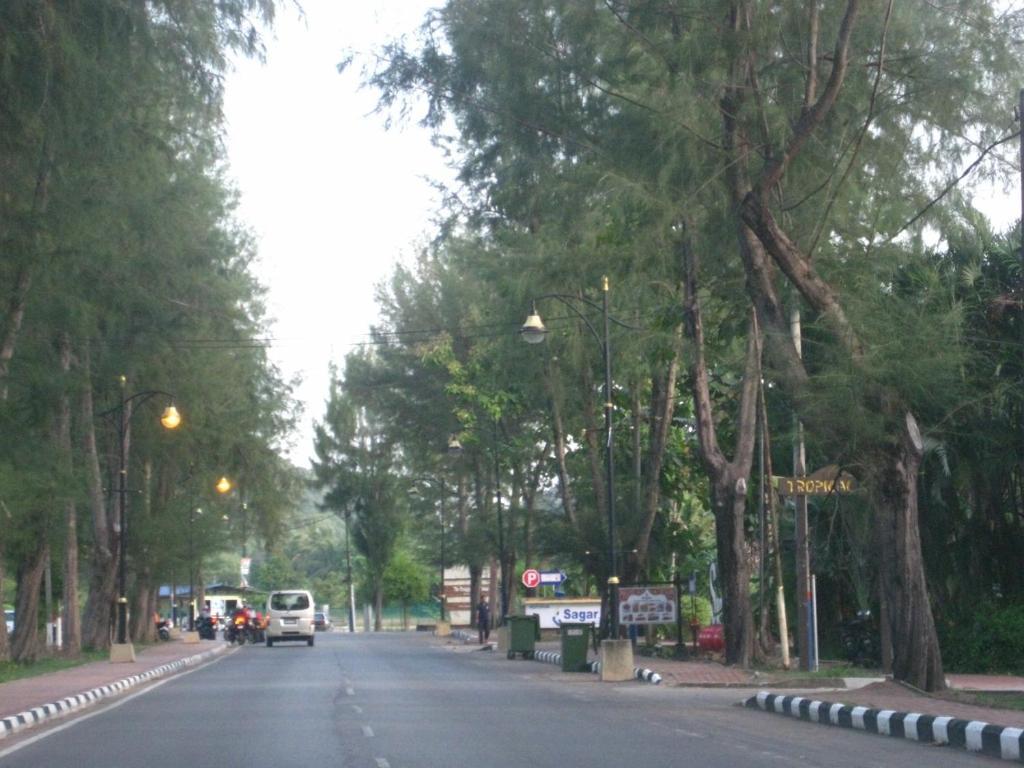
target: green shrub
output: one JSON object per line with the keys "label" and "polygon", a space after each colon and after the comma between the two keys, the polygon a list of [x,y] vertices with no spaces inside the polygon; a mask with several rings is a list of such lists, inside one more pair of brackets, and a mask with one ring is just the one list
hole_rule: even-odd
{"label": "green shrub", "polygon": [[1017,674],[1024,674],[1024,604],[998,605],[987,603],[981,605],[971,614],[948,618],[940,626],[940,642],[945,670],[949,672]]}

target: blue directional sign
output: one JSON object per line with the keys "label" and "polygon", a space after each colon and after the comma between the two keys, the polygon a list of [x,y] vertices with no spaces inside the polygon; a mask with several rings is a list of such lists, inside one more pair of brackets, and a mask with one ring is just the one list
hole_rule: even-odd
{"label": "blue directional sign", "polygon": [[548,584],[559,585],[568,579],[565,572],[561,570],[558,571],[541,571],[540,576],[540,584],[543,585]]}

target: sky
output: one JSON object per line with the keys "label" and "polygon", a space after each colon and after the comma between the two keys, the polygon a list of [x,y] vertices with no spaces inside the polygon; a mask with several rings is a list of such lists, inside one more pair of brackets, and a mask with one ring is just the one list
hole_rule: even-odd
{"label": "sky", "polygon": [[342,75],[336,69],[347,48],[366,55],[387,40],[414,31],[435,2],[420,0],[302,0],[304,20],[292,6],[282,7],[266,40],[266,63],[238,59],[225,84],[226,142],[231,175],[240,193],[239,220],[255,233],[259,257],[255,272],[268,291],[268,313],[273,323],[270,356],[286,377],[300,376],[303,382],[294,393],[305,409],[289,459],[306,467],[312,454],[312,421],[321,419],[329,388],[329,364],[368,339],[368,328],[375,320],[374,285],[389,274],[398,260],[412,256],[431,231],[431,219],[440,199],[428,180],[450,180],[452,176],[425,131],[412,124],[385,131],[383,115],[374,115],[375,93],[358,88],[360,59]]}
{"label": "sky", "polygon": [[[430,233],[432,216],[441,202],[429,179],[450,183],[452,176],[425,131],[413,124],[385,131],[383,115],[374,114],[375,93],[359,89],[360,63],[387,40],[413,32],[438,0],[301,0],[304,18],[290,5],[281,8],[266,42],[266,62],[238,60],[226,83],[227,148],[230,170],[241,196],[238,218],[256,234],[259,259],[255,272],[267,289],[273,341],[268,353],[286,378],[301,377],[295,396],[305,408],[288,457],[299,466],[307,466],[312,455],[312,424],[322,416],[329,388],[329,364],[340,363],[347,352],[368,341],[368,328],[376,319],[374,285],[390,274],[397,261],[412,256]],[[988,190],[982,207],[1000,229],[1019,218],[1020,191],[1011,187]],[[357,53],[357,62],[342,75],[336,70],[347,49]]]}

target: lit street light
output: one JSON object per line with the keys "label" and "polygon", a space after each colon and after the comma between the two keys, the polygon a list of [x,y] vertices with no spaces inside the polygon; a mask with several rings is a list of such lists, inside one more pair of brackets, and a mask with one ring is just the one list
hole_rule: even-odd
{"label": "lit street light", "polygon": [[173,403],[174,395],[160,390],[147,390],[126,396],[127,377],[122,375],[120,379],[121,399],[118,408],[118,456],[119,464],[117,493],[119,501],[118,524],[120,530],[118,554],[118,578],[117,645],[122,647],[111,651],[111,661],[134,661],[134,649],[130,647],[127,623],[127,582],[126,577],[127,539],[127,430],[136,408],[154,397],[166,397],[169,401],[160,418],[161,425],[168,430],[176,429],[182,421],[180,414]]}
{"label": "lit street light", "polygon": [[[248,526],[248,504],[241,500],[239,507],[239,518],[241,522],[241,549],[240,572],[241,588],[248,588],[249,565],[251,561],[247,554]],[[215,487],[219,494],[226,495],[237,486],[227,477],[222,475]],[[223,518],[226,522],[231,519],[227,514]]]}

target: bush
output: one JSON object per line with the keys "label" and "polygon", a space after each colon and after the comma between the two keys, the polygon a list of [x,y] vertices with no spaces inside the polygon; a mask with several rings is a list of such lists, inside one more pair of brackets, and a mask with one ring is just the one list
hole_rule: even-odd
{"label": "bush", "polygon": [[940,626],[940,643],[946,672],[1024,674],[1024,604],[996,605],[983,603],[975,612],[958,617],[952,617]]}

